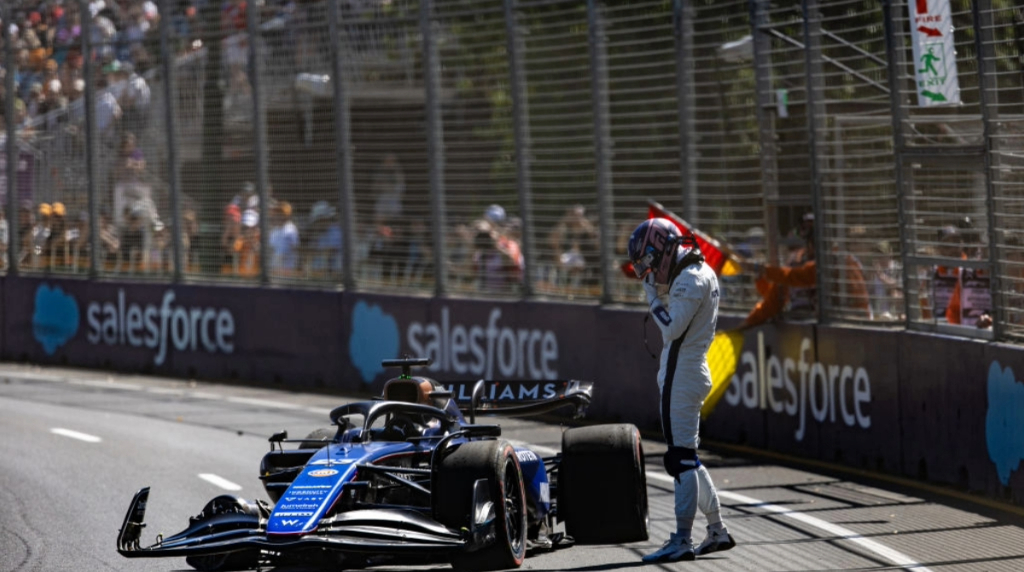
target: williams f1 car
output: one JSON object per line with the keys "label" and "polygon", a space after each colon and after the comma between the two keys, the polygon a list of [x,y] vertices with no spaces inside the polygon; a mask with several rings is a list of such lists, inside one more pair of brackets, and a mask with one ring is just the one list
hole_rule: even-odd
{"label": "williams f1 car", "polygon": [[[140,542],[150,488],[139,489],[132,500],[117,538],[117,552],[126,557],[184,557],[192,568],[207,571],[256,569],[281,565],[322,566],[350,569],[390,562],[449,562],[459,570],[500,570],[520,567],[529,549],[551,549],[576,543],[615,544],[648,539],[648,511],[643,451],[638,430],[630,423],[569,428],[563,432],[561,453],[544,458],[527,448],[514,446],[501,437],[501,426],[476,423],[478,415],[528,416],[571,406],[579,417],[591,401],[592,383],[573,380],[541,383],[482,381],[449,388],[429,378],[409,375],[411,367],[429,365],[426,359],[384,360],[385,367],[402,367],[402,375],[385,383],[382,399],[342,405],[331,412],[332,429],[320,429],[299,440],[288,440],[286,431],[270,436],[270,451],[261,459],[260,476],[270,502],[223,495],[210,500],[182,531],[145,547]],[[554,532],[558,523],[564,523],[564,532]]]}

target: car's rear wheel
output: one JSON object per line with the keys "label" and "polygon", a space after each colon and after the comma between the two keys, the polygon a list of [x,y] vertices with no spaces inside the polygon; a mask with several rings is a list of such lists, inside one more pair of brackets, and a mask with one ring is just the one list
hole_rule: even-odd
{"label": "car's rear wheel", "polygon": [[527,526],[526,497],[522,472],[512,445],[502,440],[466,442],[442,459],[438,467],[432,488],[433,506],[436,520],[450,528],[474,530],[474,484],[482,478],[486,481],[490,500],[493,504],[494,530],[494,542],[486,546],[477,547],[471,546],[453,557],[452,564],[456,570],[500,570],[520,567],[525,557]]}
{"label": "car's rear wheel", "polygon": [[557,510],[558,518],[566,523],[566,532],[579,543],[606,544],[642,541],[649,539],[648,504],[643,450],[638,429],[633,424],[612,424],[568,429],[562,435],[562,456],[557,479],[558,499]]}

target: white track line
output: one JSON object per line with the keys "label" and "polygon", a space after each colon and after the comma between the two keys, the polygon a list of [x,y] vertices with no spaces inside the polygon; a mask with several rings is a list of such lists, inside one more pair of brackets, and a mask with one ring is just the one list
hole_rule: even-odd
{"label": "white track line", "polygon": [[84,442],[93,443],[98,443],[102,441],[100,437],[62,428],[51,428],[50,432],[54,434],[79,440]]}
{"label": "white track line", "polygon": [[[224,401],[273,409],[303,411],[320,415],[329,415],[333,408],[312,407],[268,399],[228,396],[190,389],[180,388],[148,387],[116,381],[88,380],[76,380],[61,376],[28,372],[17,372],[6,374],[8,378],[19,378],[109,389],[140,391],[160,395],[168,395],[186,398]],[[0,372],[0,377],[6,375]]]}
{"label": "white track line", "polygon": [[[795,520],[823,531],[831,535],[850,541],[888,561],[897,566],[922,572],[932,572],[927,568],[903,553],[885,546],[873,540],[864,537],[849,529],[797,511],[741,494],[719,489],[718,493],[720,498],[743,504],[754,505],[766,511]],[[526,447],[543,456],[552,456],[558,453],[554,448],[533,445],[520,441],[510,441],[516,446]],[[666,474],[647,471],[647,478],[667,484],[674,484],[674,480]]]}
{"label": "white track line", "polygon": [[196,475],[200,478],[216,486],[229,491],[238,491],[242,489],[241,486],[215,474],[204,473]]}
{"label": "white track line", "polygon": [[[719,497],[743,504],[755,506],[768,512],[792,519],[858,545],[862,548],[873,553],[897,566],[922,572],[931,572],[929,569],[903,553],[885,546],[873,540],[864,537],[849,529],[803,513],[782,506],[776,505],[748,496],[724,490],[717,490]],[[648,472],[646,477],[668,484],[673,484],[674,480],[666,474]]]}
{"label": "white track line", "polygon": [[244,397],[239,397],[232,396],[224,398],[227,402],[245,405],[250,405],[260,407],[293,410],[303,409],[303,406],[284,402],[267,399]]}

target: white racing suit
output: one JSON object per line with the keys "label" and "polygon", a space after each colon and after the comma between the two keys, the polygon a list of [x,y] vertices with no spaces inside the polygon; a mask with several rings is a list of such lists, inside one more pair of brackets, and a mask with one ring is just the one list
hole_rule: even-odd
{"label": "white racing suit", "polygon": [[658,380],[661,397],[661,415],[663,431],[669,450],[665,458],[666,469],[675,479],[675,508],[678,533],[689,539],[697,507],[706,515],[710,525],[721,523],[719,498],[707,470],[701,465],[696,453],[699,442],[698,432],[700,409],[713,384],[706,355],[715,334],[719,299],[719,285],[715,272],[704,262],[695,262],[676,270],[678,274],[670,280],[668,293],[659,297],[654,284],[644,283],[652,317],[663,334],[664,346],[661,353]]}

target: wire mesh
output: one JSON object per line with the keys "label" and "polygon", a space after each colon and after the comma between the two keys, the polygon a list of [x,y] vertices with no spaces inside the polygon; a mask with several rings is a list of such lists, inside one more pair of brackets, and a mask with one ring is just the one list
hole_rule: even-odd
{"label": "wire mesh", "polygon": [[[646,1],[607,7],[602,14],[606,23],[610,132],[614,152],[611,162],[614,205],[614,260],[625,260],[627,242],[632,231],[647,215],[648,200],[653,199],[682,216],[692,216],[683,209],[683,189],[680,177],[680,122],[676,72],[676,46],[673,10],[666,3]],[[616,271],[612,288],[614,298],[620,300],[639,300],[643,293],[635,281]]]}
{"label": "wire mesh", "polygon": [[880,6],[851,0],[820,4],[820,27],[811,27],[812,42],[820,42],[821,52],[821,77],[819,98],[828,113],[819,118],[819,163],[824,224],[819,224],[827,250],[822,255],[830,285],[827,310],[834,319],[896,321],[903,319],[902,283],[896,185],[892,166],[894,153],[883,13]]}
{"label": "wire mesh", "polygon": [[1024,155],[1021,151],[1024,146],[1024,9],[1011,2],[993,2],[980,7],[978,26],[989,79],[988,90],[989,128],[991,156],[990,174],[993,180],[993,199],[990,206],[997,249],[997,288],[995,306],[1002,309],[994,316],[1005,335],[1018,340],[1024,338],[1024,259]]}
{"label": "wire mesh", "polygon": [[422,248],[433,229],[430,214],[429,164],[427,159],[426,92],[423,76],[423,43],[420,28],[419,3],[407,1],[374,5],[366,11],[352,14],[343,26],[348,42],[346,51],[356,62],[349,80],[354,154],[355,251],[357,279],[360,286],[372,289],[386,286],[400,290],[424,290],[429,274],[414,272],[410,262],[412,245]]}
{"label": "wire mesh", "polygon": [[810,144],[808,125],[808,92],[805,48],[803,40],[803,18],[800,1],[785,0],[770,3],[766,10],[769,24],[758,32],[770,36],[769,52],[764,56],[771,66],[772,87],[777,110],[771,115],[778,175],[778,199],[780,204],[796,204],[810,210],[812,185],[809,156]]}
{"label": "wire mesh", "polygon": [[[29,273],[86,274],[92,265],[90,225],[97,226],[100,275],[171,280],[173,237],[180,236],[187,279],[337,286],[349,275],[360,289],[518,297],[526,293],[560,299],[636,301],[635,282],[602,268],[602,247],[619,260],[629,233],[653,198],[751,260],[781,260],[804,243],[796,236],[800,214],[817,206],[826,320],[941,325],[955,286],[975,288],[974,303],[994,306],[997,330],[1014,340],[1024,336],[1024,153],[1024,9],[1009,0],[951,0],[960,105],[918,106],[911,32],[907,3],[790,0],[664,1],[507,0],[266,2],[253,4],[255,35],[250,38],[249,3],[127,1],[85,14],[86,2],[68,2],[43,10],[38,21],[14,22],[22,33],[11,53],[18,80],[17,211],[5,219],[20,242],[19,267]],[[722,310],[746,312],[758,299],[751,275],[722,276]],[[170,145],[175,139],[182,220],[172,216]],[[346,151],[352,162],[352,213],[344,213],[341,179]],[[884,23],[892,15],[896,61],[888,61]],[[162,51],[157,22],[169,22],[170,50]],[[88,188],[95,188],[100,217],[90,222]],[[333,56],[337,54],[346,92],[338,98]],[[352,268],[342,268],[342,245],[351,238]],[[341,10],[335,37],[329,21],[331,2]],[[97,140],[87,142],[86,113],[96,122]],[[83,85],[85,61],[93,66],[96,85]],[[87,149],[96,152],[95,174],[87,179]],[[433,248],[444,246],[444,268],[436,269]],[[80,53],[83,32],[94,43],[91,54]],[[905,146],[897,149],[893,109],[903,118],[896,123]],[[87,111],[81,96],[89,89],[97,108]],[[351,138],[352,147],[339,151],[339,134]],[[160,71],[170,61],[173,83]],[[436,73],[427,67],[436,48]]]}
{"label": "wire mesh", "polygon": [[[939,68],[958,77],[960,105],[919,106],[915,76],[916,72],[926,73],[929,68],[927,57],[917,62],[913,50],[903,49],[896,56],[905,63],[900,66],[901,100],[915,102],[907,107],[901,128],[905,139],[903,206],[905,217],[903,232],[908,251],[904,254],[908,279],[907,306],[911,322],[922,324],[984,325],[979,315],[993,312],[991,289],[992,271],[990,245],[990,177],[993,190],[999,187],[994,171],[986,171],[986,134],[991,121],[986,124],[986,105],[998,91],[991,88],[999,82],[998,75],[980,74],[978,45],[985,45],[983,26],[976,24],[971,1],[955,0],[950,3],[956,59],[955,67],[939,61]],[[898,47],[911,43],[910,27],[920,27],[909,21],[909,12],[901,12],[895,23]]]}
{"label": "wire mesh", "polygon": [[[104,273],[120,275],[142,275],[165,279],[173,270],[171,252],[171,228],[164,222],[171,220],[167,179],[168,166],[164,122],[165,99],[160,91],[154,95],[152,87],[162,85],[161,79],[152,64],[158,62],[150,54],[154,49],[149,33],[140,31],[141,39],[124,42],[116,35],[107,37],[108,32],[103,32],[103,42],[94,46],[94,75],[97,79],[97,158],[101,177],[94,182],[101,209],[100,233],[117,233],[117,245],[104,234],[104,245],[108,250],[101,268]],[[138,21],[145,18],[140,5],[123,16]],[[75,214],[83,211],[81,204]]]}
{"label": "wire mesh", "polygon": [[[761,165],[751,38],[750,10],[747,1],[733,0],[729,2],[703,3],[695,8],[693,27],[693,55],[695,106],[694,132],[697,139],[696,176],[698,199],[697,224],[734,246],[741,256],[763,262],[765,258],[764,174]],[[721,309],[748,312],[758,300],[753,277],[747,273],[721,278],[722,295],[720,301]]]}
{"label": "wire mesh", "polygon": [[253,101],[249,70],[249,40],[245,2],[232,0],[224,4],[178,5],[170,15],[174,23],[171,42],[175,49],[174,99],[179,149],[182,221],[185,266],[183,274],[193,279],[241,281],[256,281],[260,275],[259,222],[261,211],[255,181]]}
{"label": "wire mesh", "polygon": [[[444,230],[448,256],[448,288],[458,294],[516,295],[521,294],[525,261],[522,245],[523,228],[516,183],[516,150],[514,145],[512,104],[514,87],[511,83],[511,66],[504,1],[489,2],[437,2],[435,12],[441,34],[441,59],[445,71],[444,84],[450,87],[443,101],[446,176],[445,185],[448,228]],[[421,275],[431,256],[420,247],[410,253],[411,272]],[[420,244],[429,245],[429,240],[420,240]]]}
{"label": "wire mesh", "polygon": [[587,6],[579,0],[553,1],[519,1],[520,23],[526,29],[524,44],[529,116],[531,139],[533,208],[536,280],[533,288],[537,293],[554,297],[573,297],[596,298],[599,292],[598,232],[594,135]]}
{"label": "wire mesh", "polygon": [[[336,142],[334,125],[338,111],[334,110],[328,4],[323,0],[262,11],[259,28],[261,104],[264,108],[267,147],[268,204],[261,214],[268,217],[268,275],[274,282],[335,284],[341,281],[341,253],[342,235],[339,212],[338,172],[335,149]],[[350,53],[352,47],[347,36],[341,35],[336,46],[340,53]],[[348,30],[344,24],[338,30]]]}

